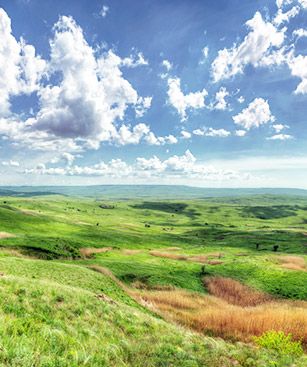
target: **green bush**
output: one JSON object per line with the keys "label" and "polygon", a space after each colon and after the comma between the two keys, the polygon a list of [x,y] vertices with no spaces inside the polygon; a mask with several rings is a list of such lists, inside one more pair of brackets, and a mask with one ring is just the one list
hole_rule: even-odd
{"label": "green bush", "polygon": [[271,330],[273,331],[268,331],[263,334],[259,337],[253,337],[256,344],[264,348],[275,351],[280,355],[289,355],[298,357],[303,354],[303,349],[300,341],[293,341],[291,333],[286,335],[283,331],[277,331]]}

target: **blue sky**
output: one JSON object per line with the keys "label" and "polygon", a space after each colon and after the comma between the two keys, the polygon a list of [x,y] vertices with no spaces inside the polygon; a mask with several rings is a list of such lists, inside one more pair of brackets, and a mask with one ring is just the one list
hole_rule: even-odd
{"label": "blue sky", "polygon": [[137,183],[183,184],[212,187],[296,187],[307,188],[307,103],[307,0],[273,0],[167,1],[78,1],[0,0],[0,172],[2,185]]}

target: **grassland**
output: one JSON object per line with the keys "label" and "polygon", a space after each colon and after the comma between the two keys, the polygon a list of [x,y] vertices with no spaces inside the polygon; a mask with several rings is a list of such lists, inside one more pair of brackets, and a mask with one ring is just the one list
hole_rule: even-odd
{"label": "grassland", "polygon": [[[252,344],[253,336],[274,329],[292,333],[294,338],[307,344],[307,270],[306,266],[307,232],[307,198],[263,195],[259,196],[174,200],[112,200],[54,195],[21,197],[7,196],[0,197],[0,282],[1,292],[0,316],[2,320],[0,331],[0,366],[225,366],[303,366],[306,361],[305,357],[282,356],[272,351],[257,348]],[[229,290],[234,287],[241,296],[239,305]],[[246,299],[253,300],[253,304],[244,304]]]}

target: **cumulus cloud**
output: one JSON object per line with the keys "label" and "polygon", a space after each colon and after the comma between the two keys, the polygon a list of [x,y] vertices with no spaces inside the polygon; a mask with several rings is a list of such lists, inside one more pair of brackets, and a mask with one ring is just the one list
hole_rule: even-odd
{"label": "cumulus cloud", "polygon": [[300,28],[295,30],[294,30],[292,34],[294,34],[292,35],[298,38],[307,37],[307,29]]}
{"label": "cumulus cloud", "polygon": [[237,99],[240,104],[244,103],[245,99],[243,96],[241,96]]}
{"label": "cumulus cloud", "polygon": [[21,164],[17,161],[11,160],[7,161],[2,161],[2,165],[5,166],[15,167],[19,167],[20,165]]}
{"label": "cumulus cloud", "polygon": [[137,104],[135,107],[135,111],[137,119],[138,118],[143,117],[143,116],[146,112],[151,106],[152,101],[152,97],[139,97]]}
{"label": "cumulus cloud", "polygon": [[267,101],[262,98],[257,98],[249,104],[247,108],[243,109],[240,113],[232,117],[235,124],[242,126],[244,129],[249,130],[252,128],[256,128],[264,124],[275,121],[275,117],[272,115],[268,101]]}
{"label": "cumulus cloud", "polygon": [[0,48],[0,118],[10,114],[10,97],[22,94],[30,94],[39,88],[41,78],[45,71],[46,67],[46,62],[37,55],[34,47],[26,43],[23,39],[17,40],[15,38],[12,34],[11,21],[6,12],[0,7],[0,37],[1,41]]}
{"label": "cumulus cloud", "polygon": [[[53,28],[54,35],[50,42],[50,60],[46,61],[35,55],[34,47],[26,44],[24,40],[17,41],[11,33],[11,24],[8,15],[0,8],[0,36],[3,41],[0,50],[0,134],[6,136],[17,145],[30,145],[34,149],[73,151],[80,151],[84,149],[97,149],[101,142],[117,142],[127,143],[134,142],[136,138],[130,135],[126,140],[123,138],[126,127],[122,122],[122,129],[117,127],[125,117],[128,108],[134,109],[137,117],[141,117],[151,105],[152,97],[142,97],[124,77],[122,69],[135,67],[148,64],[142,53],[136,53],[125,58],[121,58],[111,50],[100,54],[87,43],[82,30],[76,23],[72,17],[61,16]],[[25,119],[10,112],[10,97],[23,93],[30,94],[36,92],[39,100],[39,109],[37,113]],[[135,137],[140,127],[136,125],[134,132]],[[41,82],[43,74],[47,76],[45,83]]]}
{"label": "cumulus cloud", "polygon": [[283,130],[289,128],[289,126],[288,125],[280,124],[275,124],[272,126],[275,131],[277,134],[281,132]]}
{"label": "cumulus cloud", "polygon": [[168,72],[169,71],[173,68],[171,67],[173,67],[170,61],[166,59],[165,58],[162,62],[162,66],[164,66]]}
{"label": "cumulus cloud", "polygon": [[215,96],[215,102],[212,107],[213,109],[220,110],[225,110],[228,108],[228,104],[225,98],[229,96],[229,93],[225,87],[221,87]]}
{"label": "cumulus cloud", "polygon": [[205,88],[202,91],[194,92],[185,95],[181,89],[181,83],[179,78],[168,78],[168,98],[169,104],[175,108],[180,116],[182,121],[187,120],[187,111],[193,109],[201,109],[205,107],[205,98],[208,93]]}
{"label": "cumulus cloud", "polygon": [[295,57],[294,57],[290,60],[288,64],[292,75],[301,79],[301,81],[294,92],[296,94],[306,94],[307,92],[307,56],[299,55]]}
{"label": "cumulus cloud", "polygon": [[124,66],[128,67],[133,68],[140,66],[149,65],[148,60],[145,59],[143,54],[141,53],[143,52],[138,52],[135,56],[135,54],[125,58],[121,60],[121,65]]}
{"label": "cumulus cloud", "polygon": [[191,138],[192,134],[190,132],[183,130],[181,131],[181,135],[183,139],[187,139]]}
{"label": "cumulus cloud", "polygon": [[282,8],[291,4],[294,2],[297,2],[303,9],[307,9],[307,0],[276,0],[276,4],[278,8]]}
{"label": "cumulus cloud", "polygon": [[232,134],[228,131],[224,129],[217,129],[209,128],[207,132],[206,131],[205,136],[214,137],[227,137],[231,135]]}
{"label": "cumulus cloud", "polygon": [[273,18],[273,23],[279,26],[284,23],[287,22],[289,22],[289,20],[299,14],[300,10],[299,6],[294,6],[294,7],[287,11],[288,12],[283,12],[282,9],[278,9],[278,11],[274,19]]}
{"label": "cumulus cloud", "polygon": [[27,174],[54,175],[80,176],[106,176],[111,178],[122,177],[128,176],[131,172],[131,167],[126,163],[120,159],[113,159],[107,163],[101,162],[97,164],[90,166],[78,166],[78,165],[62,167],[46,167],[46,165],[42,163],[37,165],[35,168],[26,169],[24,172]]}
{"label": "cumulus cloud", "polygon": [[247,131],[245,130],[236,130],[235,133],[236,136],[240,137],[244,137],[246,135]]}
{"label": "cumulus cloud", "polygon": [[153,132],[149,132],[145,137],[144,140],[150,145],[161,145],[172,144],[176,144],[178,143],[178,139],[174,136],[170,134],[171,135],[163,136],[159,136],[157,137]]}
{"label": "cumulus cloud", "polygon": [[63,167],[49,167],[42,163],[33,168],[27,168],[24,172],[28,174],[43,175],[90,176],[96,176],[112,178],[126,178],[130,177],[151,179],[156,178],[160,180],[162,176],[171,179],[184,179],[191,178],[207,181],[235,180],[239,179],[250,180],[250,174],[238,172],[228,169],[220,169],[210,165],[197,161],[196,157],[188,150],[182,155],[174,155],[164,160],[162,160],[156,156],[150,158],[138,157],[131,165],[120,159],[114,159],[108,162],[102,162],[89,166],[82,166],[74,165]]}
{"label": "cumulus cloud", "polygon": [[115,142],[119,144],[119,145],[134,144],[138,144],[141,140],[143,138],[150,132],[150,128],[145,124],[141,123],[132,128],[132,130],[129,126],[123,125],[121,126],[115,138]]}
{"label": "cumulus cloud", "polygon": [[217,58],[213,61],[212,68],[212,75],[215,82],[219,81],[223,79],[227,79],[237,74],[242,74],[245,67],[249,64],[257,67],[263,57],[268,55],[275,48],[279,48],[282,44],[285,37],[284,33],[286,29],[279,30],[271,23],[264,20],[259,12],[256,12],[253,18],[247,21],[246,24],[250,31],[244,39],[242,43],[238,45],[235,44],[232,48],[219,50]]}
{"label": "cumulus cloud", "polygon": [[199,136],[218,137],[227,137],[231,135],[232,134],[228,131],[224,129],[215,129],[211,127],[208,128],[204,127],[202,128],[200,128],[193,130],[193,134]]}
{"label": "cumulus cloud", "polygon": [[293,139],[293,136],[292,135],[284,134],[278,134],[274,135],[265,139],[269,140],[288,140]]}

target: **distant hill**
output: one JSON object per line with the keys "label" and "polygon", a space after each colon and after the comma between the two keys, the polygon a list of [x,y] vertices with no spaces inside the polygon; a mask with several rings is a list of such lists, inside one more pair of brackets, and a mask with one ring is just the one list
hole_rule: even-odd
{"label": "distant hill", "polygon": [[280,196],[284,195],[299,196],[307,197],[307,190],[287,188],[203,188],[186,186],[166,185],[95,185],[91,186],[6,186],[0,187],[0,196],[17,196],[22,197],[46,195],[54,195],[58,194],[72,196],[94,197],[101,198],[99,197],[114,199],[152,198],[165,199],[180,199],[207,198],[230,197],[264,195],[276,195]]}

